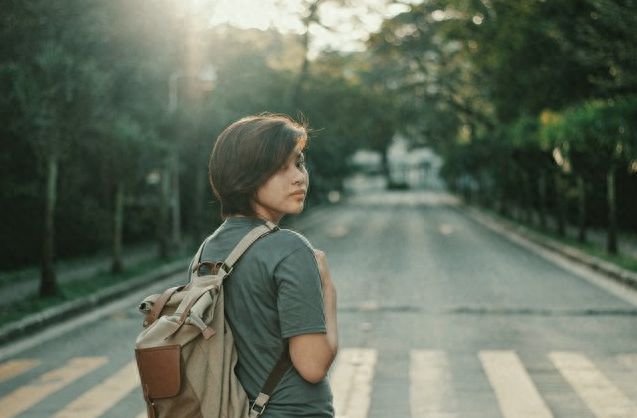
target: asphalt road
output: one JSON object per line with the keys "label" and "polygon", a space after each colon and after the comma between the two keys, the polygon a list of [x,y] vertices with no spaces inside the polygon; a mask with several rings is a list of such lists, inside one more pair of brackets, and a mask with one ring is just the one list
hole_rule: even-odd
{"label": "asphalt road", "polygon": [[[383,194],[368,193],[344,204],[315,211],[299,228],[316,247],[326,251],[338,293],[341,354],[330,372],[338,415],[350,418],[491,417],[637,417],[637,299],[636,292],[583,276],[566,264],[555,264],[534,252],[495,233],[470,218],[446,195],[423,192]],[[131,295],[130,299],[29,340],[0,351],[0,418],[82,417],[137,418],[144,409],[141,392],[137,387],[131,347],[142,323],[134,305],[139,295]],[[173,277],[167,282],[178,282],[182,277]]]}

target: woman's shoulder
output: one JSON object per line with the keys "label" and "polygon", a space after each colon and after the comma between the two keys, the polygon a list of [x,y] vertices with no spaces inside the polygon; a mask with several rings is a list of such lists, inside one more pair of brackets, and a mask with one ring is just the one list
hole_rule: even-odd
{"label": "woman's shoulder", "polygon": [[264,242],[264,244],[275,246],[290,253],[300,249],[306,249],[313,252],[313,247],[307,238],[298,232],[290,229],[281,228],[273,233],[269,234]]}

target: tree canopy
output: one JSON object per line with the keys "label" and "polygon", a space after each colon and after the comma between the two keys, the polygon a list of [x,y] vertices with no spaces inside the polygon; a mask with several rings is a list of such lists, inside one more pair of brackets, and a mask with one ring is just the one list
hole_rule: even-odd
{"label": "tree canopy", "polygon": [[621,215],[635,210],[637,59],[637,3],[627,0],[484,1],[466,0],[387,1],[401,12],[387,17],[360,52],[321,51],[315,58],[308,54],[313,28],[327,26],[321,14],[322,6],[345,7],[351,2],[319,0],[299,2],[299,20],[307,30],[301,34],[207,25],[205,15],[176,0],[66,0],[33,2],[8,1],[3,7],[0,44],[1,132],[0,178],[3,220],[3,234],[1,268],[13,268],[43,260],[45,274],[54,284],[53,258],[91,253],[111,247],[116,261],[122,244],[158,239],[164,257],[182,229],[194,239],[218,222],[214,201],[207,185],[206,159],[217,135],[227,124],[243,116],[266,111],[287,113],[308,120],[312,131],[307,157],[312,181],[310,204],[324,200],[329,190],[341,190],[343,179],[350,171],[347,158],[362,147],[385,154],[397,132],[410,139],[413,146],[430,145],[446,159],[444,174],[449,187],[509,212],[521,212],[544,219],[551,209],[555,214],[577,212],[585,224],[611,225],[617,211],[619,225],[637,229],[637,219]]}

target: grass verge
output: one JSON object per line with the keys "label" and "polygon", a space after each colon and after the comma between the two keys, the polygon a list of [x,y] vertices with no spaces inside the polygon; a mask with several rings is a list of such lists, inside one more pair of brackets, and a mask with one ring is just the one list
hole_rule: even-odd
{"label": "grass verge", "polygon": [[552,231],[548,231],[534,226],[524,225],[525,228],[529,228],[535,233],[548,237],[556,241],[569,246],[574,247],[585,253],[611,263],[619,266],[630,271],[637,272],[637,259],[628,255],[622,254],[612,255],[607,252],[605,248],[595,243],[587,242],[583,243],[574,238],[568,237],[563,237]]}
{"label": "grass verge", "polygon": [[99,273],[89,277],[62,284],[59,287],[59,294],[55,296],[44,297],[33,296],[9,306],[0,308],[0,326],[20,320],[26,316],[40,312],[52,307],[88,296],[100,290],[123,282],[156,269],[164,265],[184,257],[180,255],[172,257],[165,261],[151,260],[144,261],[129,267],[122,274]]}
{"label": "grass verge", "polygon": [[491,216],[504,221],[515,226],[524,232],[537,235],[537,236],[549,238],[557,242],[577,249],[586,254],[616,265],[632,272],[637,272],[637,259],[629,255],[623,254],[612,255],[607,252],[605,247],[593,242],[587,242],[583,243],[574,237],[566,236],[561,236],[552,230],[544,229],[536,225],[530,225],[508,217],[505,217],[491,210],[480,208]]}

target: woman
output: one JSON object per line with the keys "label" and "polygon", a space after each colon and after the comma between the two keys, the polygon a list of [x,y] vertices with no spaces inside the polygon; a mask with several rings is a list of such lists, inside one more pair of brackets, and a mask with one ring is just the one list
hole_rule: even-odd
{"label": "woman", "polygon": [[[243,256],[224,285],[226,317],[232,329],[238,354],[236,374],[252,402],[287,344],[293,366],[283,377],[273,394],[264,414],[263,418],[333,417],[332,396],[326,376],[337,350],[336,295],[324,253],[314,249],[302,235],[287,229],[280,229],[258,240]],[[301,213],[309,184],[303,153],[307,140],[306,128],[284,115],[265,114],[244,118],[230,125],[218,137],[210,157],[209,172],[212,189],[220,203],[222,216],[225,220],[204,249],[202,259],[209,261],[222,261],[244,235],[253,228],[268,221],[278,224],[284,215]]]}

